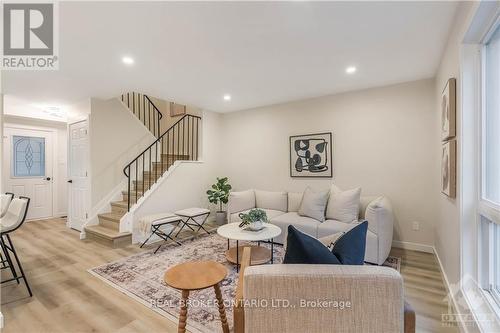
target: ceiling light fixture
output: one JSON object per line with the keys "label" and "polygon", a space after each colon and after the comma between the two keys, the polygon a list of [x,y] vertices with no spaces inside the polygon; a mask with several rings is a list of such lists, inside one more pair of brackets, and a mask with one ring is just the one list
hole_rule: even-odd
{"label": "ceiling light fixture", "polygon": [[131,65],[134,64],[134,59],[130,57],[126,56],[122,58],[122,62],[127,65]]}
{"label": "ceiling light fixture", "polygon": [[357,70],[358,69],[354,66],[351,66],[347,67],[345,71],[346,71],[347,74],[352,74],[356,72]]}
{"label": "ceiling light fixture", "polygon": [[230,101],[231,99],[231,95],[227,94],[226,93],[223,97],[224,100],[226,101]]}

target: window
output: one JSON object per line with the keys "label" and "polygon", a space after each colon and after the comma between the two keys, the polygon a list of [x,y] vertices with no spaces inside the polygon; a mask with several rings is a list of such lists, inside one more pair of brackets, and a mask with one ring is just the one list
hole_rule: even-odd
{"label": "window", "polygon": [[494,239],[495,249],[494,254],[495,252],[494,262],[496,262],[495,269],[495,275],[493,287],[493,290],[495,294],[495,298],[500,301],[500,224],[499,226],[498,224],[494,226],[495,230],[495,235]]}
{"label": "window", "polygon": [[500,27],[496,27],[484,47],[484,70],[483,74],[484,80],[484,95],[482,116],[481,165],[481,193],[478,204],[481,223],[481,279],[483,289],[490,293],[494,300],[500,305],[500,93]]}
{"label": "window", "polygon": [[45,138],[41,137],[13,136],[12,145],[12,152],[13,156],[12,161],[12,177],[45,177]]}
{"label": "window", "polygon": [[483,119],[483,199],[487,200],[497,205],[500,205],[500,92],[500,27],[498,27],[486,45],[485,50],[485,97]]}

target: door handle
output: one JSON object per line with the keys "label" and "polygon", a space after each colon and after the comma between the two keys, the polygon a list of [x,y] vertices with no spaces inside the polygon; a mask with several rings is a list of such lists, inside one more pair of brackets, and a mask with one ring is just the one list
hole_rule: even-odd
{"label": "door handle", "polygon": [[71,180],[66,181],[69,183],[73,183],[73,181]]}
{"label": "door handle", "polygon": [[51,179],[51,177],[49,177],[45,178],[46,181],[50,181]]}

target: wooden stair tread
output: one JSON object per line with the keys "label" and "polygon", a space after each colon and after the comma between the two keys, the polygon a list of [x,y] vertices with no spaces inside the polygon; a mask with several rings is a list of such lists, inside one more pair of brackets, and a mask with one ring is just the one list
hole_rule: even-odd
{"label": "wooden stair tread", "polygon": [[121,233],[115,230],[106,227],[101,225],[91,225],[93,226],[89,226],[85,227],[85,231],[89,233],[97,234],[98,236],[111,240],[128,237],[132,235],[130,234],[132,233],[126,232]]}
{"label": "wooden stair tread", "polygon": [[164,156],[170,158],[174,158],[183,157],[183,158],[191,156],[188,154],[167,154],[163,153],[161,154],[162,158]]}
{"label": "wooden stair tread", "polygon": [[124,200],[120,201],[116,201],[109,203],[113,206],[117,206],[125,208],[129,207],[128,206],[128,202]]}
{"label": "wooden stair tread", "polygon": [[98,217],[101,218],[108,220],[114,221],[115,222],[119,222],[120,220],[124,215],[123,213],[111,212],[109,213],[98,214]]}
{"label": "wooden stair tread", "polygon": [[[123,190],[122,193],[122,195],[128,195],[128,191],[127,190]],[[132,196],[135,196],[136,191],[133,189],[131,189],[131,192]],[[137,195],[141,195],[143,194],[142,191],[143,190],[138,190],[137,193]]]}

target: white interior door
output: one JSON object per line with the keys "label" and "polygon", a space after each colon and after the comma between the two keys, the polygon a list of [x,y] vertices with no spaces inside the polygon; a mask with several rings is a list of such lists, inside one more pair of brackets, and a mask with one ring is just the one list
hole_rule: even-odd
{"label": "white interior door", "polygon": [[31,198],[27,219],[38,219],[49,218],[53,216],[53,176],[52,172],[53,152],[52,132],[41,130],[11,127],[5,127],[4,162],[5,178],[5,190],[13,193],[17,196],[25,196]]}
{"label": "white interior door", "polygon": [[88,134],[88,121],[82,121],[69,125],[69,181],[69,215],[68,215],[70,227],[75,229],[81,231],[87,219],[88,191],[88,147],[89,143]]}

